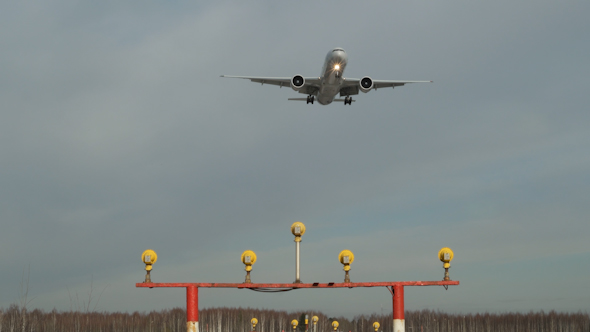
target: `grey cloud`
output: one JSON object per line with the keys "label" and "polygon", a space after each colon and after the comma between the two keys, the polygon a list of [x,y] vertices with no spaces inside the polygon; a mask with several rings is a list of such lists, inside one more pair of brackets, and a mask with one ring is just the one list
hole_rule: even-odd
{"label": "grey cloud", "polygon": [[[332,256],[345,247],[359,253],[354,272],[359,279],[440,278],[441,269],[431,253],[444,245],[454,246],[458,257],[453,271],[463,284],[450,292],[412,289],[407,308],[422,308],[427,298],[431,309],[495,310],[508,300],[514,310],[572,308],[556,299],[550,308],[531,305],[532,294],[492,294],[494,280],[481,271],[476,258],[493,250],[512,256],[512,261],[496,261],[497,274],[516,277],[515,285],[531,276],[516,265],[543,254],[549,263],[589,252],[584,240],[588,174],[585,77],[588,48],[580,31],[586,31],[586,2],[500,2],[488,3],[345,3],[339,15],[329,16],[331,4],[308,5],[222,2],[214,5],[179,4],[167,6],[111,3],[69,6],[55,1],[54,6],[13,5],[4,12],[0,43],[6,52],[0,61],[2,107],[0,217],[7,231],[0,235],[4,308],[13,301],[12,290],[29,262],[38,307],[68,309],[67,288],[84,293],[92,276],[97,286],[109,285],[101,304],[110,310],[149,310],[182,304],[182,292],[157,292],[161,303],[148,302],[154,293],[133,288],[143,275],[138,256],[147,247],[157,250],[161,258],[154,271],[160,281],[242,279],[243,268],[234,257],[247,248],[262,252],[258,265],[263,280],[291,281],[292,240],[287,227],[297,219],[308,224],[306,263],[319,280],[341,278],[341,269]],[[326,51],[339,45],[350,53],[346,76],[400,79],[434,79],[433,84],[417,84],[360,95],[353,106],[310,107],[285,100],[296,92],[217,77],[221,74],[282,76],[318,74]],[[208,305],[255,305],[300,309],[311,294],[247,301],[247,295],[204,290],[201,304]],[[318,309],[354,314],[339,294],[317,295]],[[360,293],[368,312],[379,311],[382,303]],[[541,288],[557,274],[549,272],[535,283]],[[568,277],[576,285],[577,272]],[[391,305],[386,293],[382,305]]]}

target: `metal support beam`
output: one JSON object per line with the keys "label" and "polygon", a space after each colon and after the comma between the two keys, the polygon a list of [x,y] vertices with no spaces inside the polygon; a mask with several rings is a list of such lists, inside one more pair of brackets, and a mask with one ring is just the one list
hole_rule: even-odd
{"label": "metal support beam", "polygon": [[296,278],[295,283],[300,283],[300,244],[301,243],[296,241]]}
{"label": "metal support beam", "polygon": [[393,332],[405,332],[404,305],[404,285],[395,285],[391,288],[393,288]]}
{"label": "metal support beam", "polygon": [[187,314],[187,332],[198,332],[198,287],[192,285],[186,286]]}

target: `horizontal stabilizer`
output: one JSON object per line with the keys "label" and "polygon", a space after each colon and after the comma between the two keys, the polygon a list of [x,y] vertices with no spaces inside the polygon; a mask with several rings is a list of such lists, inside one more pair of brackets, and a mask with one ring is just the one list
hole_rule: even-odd
{"label": "horizontal stabilizer", "polygon": [[[343,102],[346,100],[344,99],[335,99],[332,101],[337,102]],[[355,102],[356,100],[351,99],[351,102]]]}
{"label": "horizontal stabilizer", "polygon": [[309,99],[305,98],[288,98],[288,100],[297,101],[306,101]]}

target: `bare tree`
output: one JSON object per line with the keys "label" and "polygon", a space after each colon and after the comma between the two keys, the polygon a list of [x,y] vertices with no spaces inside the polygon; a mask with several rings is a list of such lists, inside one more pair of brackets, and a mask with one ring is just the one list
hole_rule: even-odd
{"label": "bare tree", "polygon": [[19,300],[18,298],[18,303],[20,318],[21,331],[26,332],[27,322],[27,308],[30,303],[35,299],[33,298],[29,298],[29,293],[30,287],[29,289],[30,273],[30,263],[27,268],[26,275],[24,267],[20,283],[18,294]]}

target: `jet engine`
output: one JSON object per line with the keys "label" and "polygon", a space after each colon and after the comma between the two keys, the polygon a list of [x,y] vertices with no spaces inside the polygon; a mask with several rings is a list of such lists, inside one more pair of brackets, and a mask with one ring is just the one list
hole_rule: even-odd
{"label": "jet engine", "polygon": [[291,80],[291,86],[293,90],[297,91],[301,89],[304,85],[305,83],[305,79],[300,75],[295,75]]}
{"label": "jet engine", "polygon": [[360,83],[360,90],[364,93],[366,93],[370,91],[373,87],[373,81],[370,77],[366,76],[362,78],[359,83]]}

